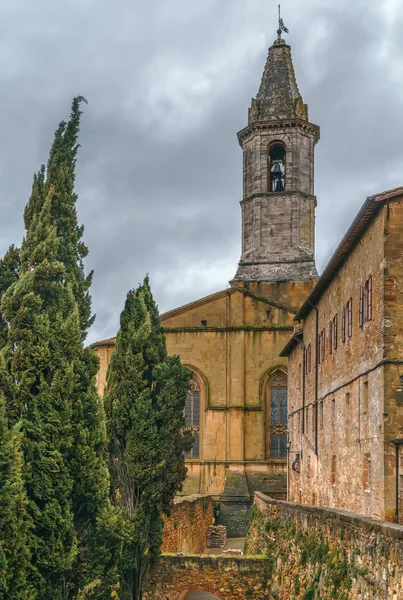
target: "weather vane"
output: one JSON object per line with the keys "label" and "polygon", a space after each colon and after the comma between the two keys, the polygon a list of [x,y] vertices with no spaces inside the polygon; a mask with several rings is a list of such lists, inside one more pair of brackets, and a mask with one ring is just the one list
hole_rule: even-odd
{"label": "weather vane", "polygon": [[281,9],[280,5],[278,5],[279,19],[279,32],[283,31],[284,32],[288,34],[289,32],[289,31],[285,26],[282,18],[281,17]]}

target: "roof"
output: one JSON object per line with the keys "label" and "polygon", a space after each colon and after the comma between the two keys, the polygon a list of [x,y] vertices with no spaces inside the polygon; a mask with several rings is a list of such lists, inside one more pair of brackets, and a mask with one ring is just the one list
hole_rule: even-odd
{"label": "roof", "polygon": [[270,48],[258,93],[256,97],[257,118],[256,120],[262,121],[273,119],[281,119],[298,118],[308,122],[308,111],[307,107],[304,103],[297,84],[295,73],[293,65],[290,46],[285,41],[279,37]]}
{"label": "roof", "polygon": [[[233,286],[202,298],[164,313],[160,316],[162,324],[166,320],[204,305],[236,293],[240,293],[257,301],[294,315],[297,311],[295,307],[268,297],[258,295],[239,285],[240,286]],[[92,348],[114,346],[116,342],[116,336],[110,338],[94,342],[91,346]]]}
{"label": "roof", "polygon": [[[368,197],[364,203],[344,236],[329,261],[312,292],[296,314],[295,319],[297,321],[305,319],[317,304],[321,297],[343,265],[366,230],[367,228],[383,205],[390,201],[403,196],[403,186]],[[287,344],[279,356],[288,356],[297,343],[297,340],[293,337]]]}
{"label": "roof", "polygon": [[98,341],[95,342],[90,345],[91,348],[106,346],[114,346],[116,342],[116,337],[112,337],[110,338]]}

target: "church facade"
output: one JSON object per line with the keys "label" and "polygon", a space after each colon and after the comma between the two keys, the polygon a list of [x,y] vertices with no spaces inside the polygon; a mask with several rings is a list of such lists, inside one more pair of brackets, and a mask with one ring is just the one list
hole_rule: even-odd
{"label": "church facade", "polygon": [[[207,493],[221,499],[221,512],[231,536],[242,535],[254,490],[259,490],[278,497],[285,497],[287,470],[287,359],[278,355],[294,331],[294,318],[299,307],[311,292],[318,278],[314,260],[315,211],[314,178],[314,150],[319,137],[319,127],[309,122],[307,106],[303,101],[297,85],[290,50],[278,31],[278,38],[270,48],[259,91],[249,110],[247,126],[237,135],[243,152],[242,251],[237,271],[228,288],[161,315],[169,353],[179,355],[194,375],[186,406],[186,423],[195,432],[196,440],[192,451],[187,458],[188,477],[182,493]],[[114,346],[114,338],[94,343],[100,359],[98,390],[103,393],[107,368]]]}

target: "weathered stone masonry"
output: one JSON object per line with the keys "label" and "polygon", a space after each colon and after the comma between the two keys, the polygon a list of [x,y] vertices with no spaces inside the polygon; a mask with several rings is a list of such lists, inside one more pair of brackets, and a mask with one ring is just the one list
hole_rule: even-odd
{"label": "weathered stone masonry", "polygon": [[246,552],[267,554],[272,560],[273,574],[271,582],[271,597],[283,600],[332,600],[400,600],[403,596],[403,527],[352,513],[273,500],[257,492],[247,542]]}
{"label": "weathered stone masonry", "polygon": [[182,598],[182,593],[187,590],[197,589],[214,593],[223,600],[246,600],[250,598],[254,600],[265,600],[269,598],[267,585],[270,579],[271,560],[259,558],[236,558],[220,556],[183,557],[173,556],[163,556],[158,567],[151,575],[144,596],[144,600],[178,600]]}
{"label": "weathered stone masonry", "polygon": [[199,554],[204,552],[206,548],[207,537],[209,528],[213,521],[214,515],[214,502],[212,498],[208,496],[187,496],[175,500],[171,513],[169,518],[164,519],[163,541],[161,550],[165,553],[173,553],[180,552],[192,554]]}

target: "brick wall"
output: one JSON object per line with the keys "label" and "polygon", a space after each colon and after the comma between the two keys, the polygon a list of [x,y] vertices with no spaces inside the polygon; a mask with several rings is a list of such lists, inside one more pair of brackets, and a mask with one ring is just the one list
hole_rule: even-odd
{"label": "brick wall", "polygon": [[167,553],[173,553],[180,552],[192,554],[196,554],[203,553],[206,548],[208,528],[212,524],[214,516],[214,502],[212,498],[208,496],[189,496],[175,500],[173,508],[170,517],[165,519],[163,537],[162,552]]}
{"label": "brick wall", "polygon": [[[313,309],[304,321],[303,340],[305,348],[311,346],[311,367],[305,375],[305,415],[302,411],[303,397],[303,345],[298,345],[291,354],[289,365],[289,425],[291,445],[290,464],[300,455],[300,472],[291,468],[289,474],[289,498],[297,502],[340,508],[382,518],[393,519],[393,510],[385,510],[384,427],[385,412],[384,383],[384,345],[383,340],[384,318],[384,235],[387,206],[380,211],[318,301],[318,332],[325,331],[325,353],[323,362],[316,366],[316,313]],[[360,287],[372,276],[372,318],[361,327],[359,323]],[[342,340],[342,313],[350,298],[352,298],[352,332],[349,338],[346,318],[346,338]],[[337,314],[337,348],[330,349],[330,324]],[[316,369],[318,383],[317,406],[315,402]],[[316,443],[316,427],[318,439],[317,455],[314,451]],[[304,434],[301,422],[305,416]]]}
{"label": "brick wall", "polygon": [[402,597],[403,565],[401,558],[403,554],[403,527],[346,512],[273,500],[257,492],[246,547],[247,553],[268,554],[275,566],[272,578],[271,589],[276,589],[278,598],[284,600],[313,598],[347,600],[371,600],[383,598],[398,600]]}

